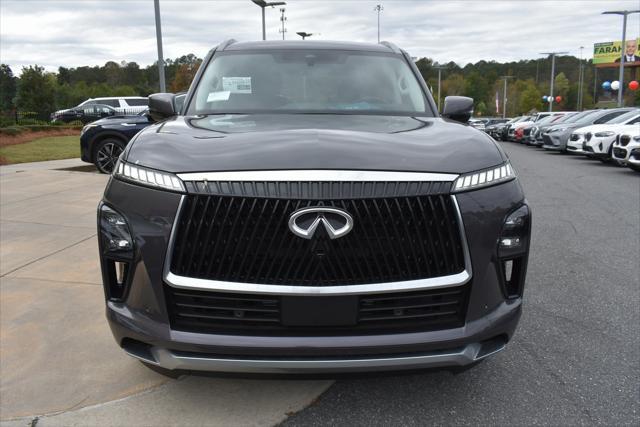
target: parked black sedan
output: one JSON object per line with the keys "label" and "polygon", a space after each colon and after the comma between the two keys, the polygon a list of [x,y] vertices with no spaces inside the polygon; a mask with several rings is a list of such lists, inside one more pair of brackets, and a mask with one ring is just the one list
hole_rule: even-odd
{"label": "parked black sedan", "polygon": [[107,117],[115,116],[117,112],[113,107],[101,104],[94,104],[81,107],[77,107],[52,114],[51,120],[55,123],[56,122],[70,123],[75,121],[79,121],[85,124]]}
{"label": "parked black sedan", "polygon": [[93,163],[101,173],[111,173],[118,158],[132,137],[141,130],[155,122],[147,114],[147,110],[136,115],[107,117],[88,124],[82,129],[80,138],[81,158],[84,162]]}

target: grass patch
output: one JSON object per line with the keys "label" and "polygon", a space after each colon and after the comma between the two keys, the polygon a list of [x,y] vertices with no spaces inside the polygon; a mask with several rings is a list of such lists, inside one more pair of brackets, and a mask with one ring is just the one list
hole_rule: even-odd
{"label": "grass patch", "polygon": [[79,136],[57,136],[53,137],[47,137],[20,144],[0,147],[0,164],[10,164],[41,161],[74,158],[80,157]]}

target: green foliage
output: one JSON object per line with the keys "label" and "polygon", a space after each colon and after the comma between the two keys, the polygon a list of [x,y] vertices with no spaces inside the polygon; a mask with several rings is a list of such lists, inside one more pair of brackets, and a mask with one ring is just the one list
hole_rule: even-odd
{"label": "green foliage", "polygon": [[555,77],[554,84],[554,97],[559,95],[566,99],[569,90],[569,81],[563,72],[561,72]]}
{"label": "green foliage", "polygon": [[8,111],[12,109],[15,96],[16,96],[16,82],[17,80],[9,66],[4,64],[0,64],[0,111]]}
{"label": "green foliage", "polygon": [[541,97],[543,97],[541,93],[537,88],[533,80],[528,80],[524,82],[525,86],[520,95],[519,104],[519,111],[524,113],[529,112],[533,110],[538,111],[542,110],[543,106]]}
{"label": "green foliage", "polygon": [[33,66],[23,67],[17,90],[16,104],[17,108],[21,110],[32,111],[44,116],[55,110],[56,77],[52,75],[44,72],[44,68],[37,65]]}

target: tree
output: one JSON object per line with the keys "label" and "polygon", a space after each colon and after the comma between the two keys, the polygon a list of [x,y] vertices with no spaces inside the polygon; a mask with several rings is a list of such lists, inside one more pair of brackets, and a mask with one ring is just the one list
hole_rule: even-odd
{"label": "tree", "polygon": [[519,111],[525,113],[533,110],[540,111],[543,107],[541,98],[542,98],[541,92],[537,89],[533,80],[526,80],[526,86],[520,95],[519,104]]}
{"label": "tree", "polygon": [[482,102],[486,111],[486,106],[483,102],[488,99],[489,89],[489,85],[485,79],[476,71],[472,71],[465,79],[464,86],[464,95],[473,98],[476,110],[480,109],[479,108],[479,104]]}
{"label": "tree", "polygon": [[13,107],[13,103],[16,93],[16,79],[11,69],[8,65],[4,64],[0,64],[0,111],[10,111]]}
{"label": "tree", "polygon": [[47,115],[55,110],[56,79],[54,75],[51,75],[44,72],[44,68],[37,65],[24,67],[23,66],[17,90],[16,105],[20,110],[28,112],[35,112],[42,116]]}
{"label": "tree", "polygon": [[199,62],[194,64],[183,64],[178,67],[176,71],[175,76],[170,84],[170,88],[171,92],[175,93],[188,90],[189,87],[199,67],[200,63]]}
{"label": "tree", "polygon": [[563,72],[561,72],[555,77],[554,86],[554,97],[559,95],[565,98],[569,91],[569,81]]}

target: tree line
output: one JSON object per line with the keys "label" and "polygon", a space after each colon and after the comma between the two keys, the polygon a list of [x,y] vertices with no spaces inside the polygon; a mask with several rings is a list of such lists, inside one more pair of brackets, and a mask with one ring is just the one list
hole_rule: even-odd
{"label": "tree line", "polygon": [[[20,76],[16,76],[8,65],[0,64],[0,111],[5,112],[15,111],[32,112],[41,116],[47,116],[53,111],[74,106],[89,98],[112,96],[146,96],[159,90],[157,63],[143,67],[135,62],[116,62],[110,61],[101,66],[59,67],[57,72],[46,72],[43,67],[35,65],[22,68]],[[509,75],[507,94],[507,116],[513,116],[535,110],[544,110],[549,107],[542,100],[543,95],[549,94],[551,62],[549,58],[502,63],[494,61],[482,61],[462,67],[453,62],[438,64],[429,58],[421,58],[416,61],[416,65],[436,96],[438,88],[438,67],[442,67],[441,96],[460,95],[473,97],[476,115],[496,115],[496,95],[499,100],[500,113],[502,113],[503,83],[500,76]],[[554,87],[554,96],[561,95],[562,101],[556,105],[556,109],[571,110],[577,109],[579,87],[578,83],[580,60],[573,56],[558,56],[556,60]],[[610,105],[616,94],[602,90],[601,83],[606,80],[612,81],[617,79],[618,70],[613,68],[596,69],[590,60],[582,60],[584,72],[582,94],[583,108]],[[192,53],[175,59],[165,59],[165,72],[168,90],[175,92],[186,91],[202,60]],[[625,91],[625,105],[640,105],[640,92]],[[636,78],[636,69],[628,69],[625,81]]]}

